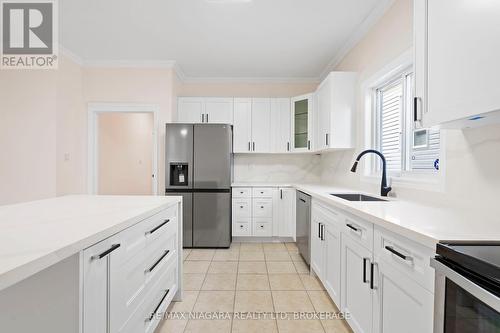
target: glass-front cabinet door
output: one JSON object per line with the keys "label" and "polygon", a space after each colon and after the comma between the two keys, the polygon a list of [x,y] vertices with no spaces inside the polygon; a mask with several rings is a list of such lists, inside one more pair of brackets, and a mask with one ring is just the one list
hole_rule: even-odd
{"label": "glass-front cabinet door", "polygon": [[312,112],[312,94],[308,94],[300,96],[291,99],[292,109],[292,131],[293,129],[292,138],[293,143],[292,146],[294,151],[308,151],[312,150],[312,141],[311,143],[313,125]]}

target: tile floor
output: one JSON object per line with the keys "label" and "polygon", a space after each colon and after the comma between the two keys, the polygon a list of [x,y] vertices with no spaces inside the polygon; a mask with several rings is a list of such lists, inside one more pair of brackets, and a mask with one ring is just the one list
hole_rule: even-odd
{"label": "tile floor", "polygon": [[[241,333],[254,332],[264,333],[271,332],[287,333],[300,332],[346,333],[351,331],[348,325],[342,319],[313,319],[299,320],[293,317],[295,313],[339,313],[337,309],[319,281],[310,274],[307,266],[299,254],[295,243],[233,243],[230,249],[184,249],[184,300],[180,302],[173,302],[167,311],[171,313],[211,313],[216,312],[229,313],[229,316],[215,319],[169,319],[162,322],[155,333],[160,333],[231,332]],[[237,313],[267,313],[265,318],[253,319],[236,315]],[[270,315],[278,312],[278,318]]]}

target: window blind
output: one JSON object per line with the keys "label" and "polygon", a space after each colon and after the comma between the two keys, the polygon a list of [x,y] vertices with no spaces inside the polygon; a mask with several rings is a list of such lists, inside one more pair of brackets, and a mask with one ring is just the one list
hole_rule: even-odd
{"label": "window blind", "polygon": [[379,101],[380,133],[380,147],[382,152],[386,158],[387,164],[387,169],[390,171],[402,171],[402,144],[403,116],[402,112],[403,104],[403,83],[401,79],[377,90],[378,91]]}

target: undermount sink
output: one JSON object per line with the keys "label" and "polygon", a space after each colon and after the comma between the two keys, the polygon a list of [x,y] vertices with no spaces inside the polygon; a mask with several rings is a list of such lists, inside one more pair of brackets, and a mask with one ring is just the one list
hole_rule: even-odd
{"label": "undermount sink", "polygon": [[341,198],[342,199],[350,201],[388,201],[383,199],[362,194],[356,193],[343,194],[339,194],[331,193],[330,195]]}

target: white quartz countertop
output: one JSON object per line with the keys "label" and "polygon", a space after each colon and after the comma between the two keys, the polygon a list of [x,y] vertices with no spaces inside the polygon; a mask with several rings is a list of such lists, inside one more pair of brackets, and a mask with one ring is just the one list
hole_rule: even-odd
{"label": "white quartz countertop", "polygon": [[332,206],[343,210],[356,216],[413,240],[427,247],[435,248],[436,243],[450,241],[470,241],[477,240],[500,241],[500,225],[499,221],[485,212],[469,207],[442,207],[426,205],[421,203],[393,198],[386,198],[390,201],[382,202],[352,202],[329,195],[333,193],[362,193],[374,196],[378,196],[371,193],[362,192],[351,189],[313,184],[291,184],[235,183],[233,187],[256,186],[263,187],[268,186],[285,187],[290,186],[308,194],[314,198]]}
{"label": "white quartz countertop", "polygon": [[75,195],[11,205],[0,206],[0,291],[64,259],[69,257],[90,246],[154,214],[179,202],[182,197],[146,196],[101,196]]}

